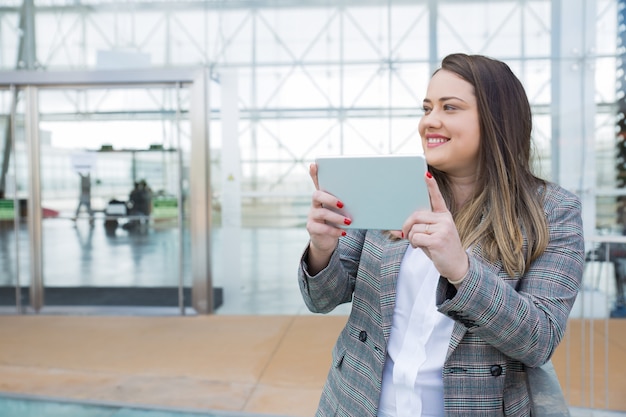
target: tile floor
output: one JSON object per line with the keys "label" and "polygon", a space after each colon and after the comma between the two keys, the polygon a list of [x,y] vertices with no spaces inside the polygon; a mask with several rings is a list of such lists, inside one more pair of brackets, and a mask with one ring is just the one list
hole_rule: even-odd
{"label": "tile floor", "polygon": [[[221,315],[186,317],[174,316],[28,315],[0,315],[0,328],[4,337],[0,339],[0,415],[9,417],[15,408],[19,410],[49,410],[52,417],[58,408],[97,413],[103,409],[131,417],[135,411],[142,417],[148,412],[175,413],[202,413],[208,417],[221,417],[225,413],[250,417],[260,415],[298,417],[313,416],[331,359],[331,349],[346,320],[346,316],[304,315],[254,315]],[[575,417],[624,416],[626,408],[623,390],[626,368],[619,359],[626,355],[622,336],[626,330],[626,321],[614,320],[609,323],[610,334],[608,350],[611,367],[600,372],[593,387],[587,387],[577,369],[581,358],[593,351],[598,371],[604,359],[603,338],[599,331],[595,346],[583,346],[566,352],[560,347],[555,356],[554,363]],[[576,322],[571,325],[571,339],[578,340],[583,326]],[[597,409],[579,407],[592,401]],[[90,417],[90,414],[64,414],[73,417]],[[25,400],[48,399],[42,403]],[[602,385],[604,375],[610,385]]]}
{"label": "tile floor", "polygon": [[173,316],[96,316],[0,315],[0,328],[4,334],[12,336],[0,338],[0,393],[30,395],[140,407],[148,406],[208,412],[226,412],[303,417],[313,415],[331,359],[331,348],[346,319],[342,316],[281,315],[269,316],[220,315],[187,317]]}

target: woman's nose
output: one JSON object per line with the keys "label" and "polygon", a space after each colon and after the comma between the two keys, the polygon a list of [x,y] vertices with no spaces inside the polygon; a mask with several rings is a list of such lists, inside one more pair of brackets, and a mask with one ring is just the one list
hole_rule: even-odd
{"label": "woman's nose", "polygon": [[427,114],[425,114],[422,118],[421,124],[425,127],[437,127],[441,125],[441,120],[439,117],[437,112],[433,110],[432,110]]}

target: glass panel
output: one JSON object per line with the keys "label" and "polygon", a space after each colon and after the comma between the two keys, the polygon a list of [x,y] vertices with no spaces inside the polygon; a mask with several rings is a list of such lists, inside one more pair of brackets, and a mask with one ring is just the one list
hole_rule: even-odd
{"label": "glass panel", "polygon": [[13,12],[6,8],[0,15],[0,70],[10,70],[16,68],[17,63],[16,59],[19,53],[19,42],[23,35],[20,29],[19,22],[20,16],[16,7]]}
{"label": "glass panel", "polygon": [[28,162],[24,132],[24,116],[23,95],[21,91],[0,90],[0,182],[0,243],[0,267],[3,272],[0,276],[0,307],[6,308],[10,311],[20,311],[28,306],[28,289],[30,284],[29,267],[29,235],[26,221],[28,190]]}
{"label": "glass panel", "polygon": [[585,289],[600,297],[598,303],[585,305],[592,317],[611,317],[622,318],[626,317],[626,299],[625,295],[626,283],[626,241],[605,236],[606,241],[595,242],[593,250],[589,251],[586,268],[593,271],[592,280],[587,280]]}
{"label": "glass panel", "polygon": [[[179,249],[188,239],[186,222],[182,240],[178,214],[179,193],[186,197],[190,144],[187,109],[177,109],[177,103],[186,102],[187,90],[173,86],[142,88],[40,89],[41,185],[43,213],[43,268],[46,306],[87,306],[178,307],[179,265],[189,265],[189,251],[185,248],[182,261]],[[190,270],[183,266],[186,295],[186,305],[190,305]],[[184,220],[189,216],[183,206]]]}

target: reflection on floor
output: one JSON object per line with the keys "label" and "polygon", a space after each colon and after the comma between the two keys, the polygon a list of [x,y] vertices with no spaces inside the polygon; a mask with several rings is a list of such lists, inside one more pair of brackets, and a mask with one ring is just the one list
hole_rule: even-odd
{"label": "reflection on floor", "polygon": [[[180,232],[176,225],[163,227],[157,224],[142,232],[131,232],[118,228],[114,234],[107,234],[102,221],[97,221],[92,228],[86,219],[75,222],[68,219],[44,219],[43,224],[43,279],[46,287],[74,287],[171,288],[173,300],[166,305],[178,305],[177,292],[179,269],[183,271],[182,282],[187,289],[191,286],[190,253],[189,232],[182,233],[183,259],[179,260]],[[222,289],[223,301],[216,314],[307,314],[306,308],[302,302],[296,280],[296,271],[301,252],[308,240],[305,229],[220,229],[212,231],[212,256],[213,286]],[[28,232],[25,224],[20,224],[17,247],[13,223],[0,223],[0,263],[3,273],[0,277],[0,286],[7,289],[11,298],[8,302],[0,302],[2,312],[10,311],[15,304],[15,296],[11,290],[19,277],[21,287],[29,286],[29,251]],[[161,312],[169,311],[173,314],[180,314],[177,308],[164,309],[162,304],[153,306]],[[54,313],[64,309],[49,304],[42,312]],[[92,300],[82,300],[78,305],[95,305],[96,297]],[[107,311],[106,306],[97,306],[96,310]],[[82,307],[81,311],[93,311],[93,308]],[[348,308],[339,310],[337,314],[344,314]],[[152,309],[142,309],[149,313]]]}

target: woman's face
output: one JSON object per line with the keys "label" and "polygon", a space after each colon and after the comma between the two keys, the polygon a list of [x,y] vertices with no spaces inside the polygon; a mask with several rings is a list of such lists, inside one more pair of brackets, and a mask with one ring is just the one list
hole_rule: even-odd
{"label": "woman's face", "polygon": [[473,86],[452,72],[440,70],[431,78],[423,104],[425,113],[419,124],[419,130],[426,159],[429,165],[452,176],[475,176],[478,163],[480,140],[480,132],[478,111]]}

